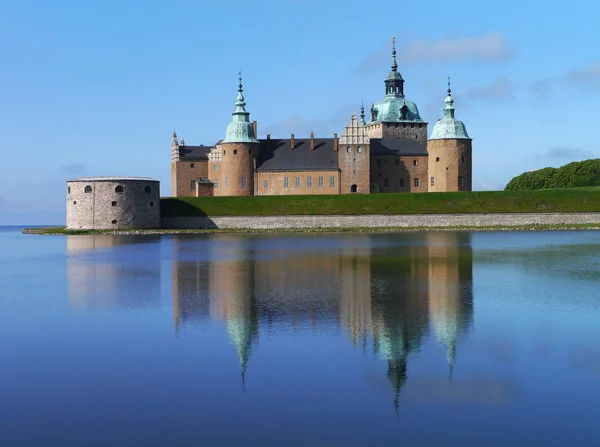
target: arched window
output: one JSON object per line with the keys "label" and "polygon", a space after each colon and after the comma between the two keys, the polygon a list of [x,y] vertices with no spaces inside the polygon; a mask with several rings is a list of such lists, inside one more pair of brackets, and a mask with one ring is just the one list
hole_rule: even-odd
{"label": "arched window", "polygon": [[356,193],[357,191],[357,185],[355,184],[354,183],[351,187],[351,193]]}
{"label": "arched window", "polygon": [[347,153],[350,153],[351,151],[351,147],[349,146],[347,146]]}
{"label": "arched window", "polygon": [[362,150],[361,146],[358,146],[357,149],[357,153],[363,152],[362,151]]}
{"label": "arched window", "polygon": [[91,193],[92,191],[92,187],[89,185],[87,185],[84,190],[85,193]]}
{"label": "arched window", "polygon": [[146,186],[144,190],[144,191],[146,194],[150,194],[151,192],[151,188],[150,186]]}
{"label": "arched window", "polygon": [[123,186],[119,185],[115,188],[115,193],[121,194],[125,191],[124,190]]}

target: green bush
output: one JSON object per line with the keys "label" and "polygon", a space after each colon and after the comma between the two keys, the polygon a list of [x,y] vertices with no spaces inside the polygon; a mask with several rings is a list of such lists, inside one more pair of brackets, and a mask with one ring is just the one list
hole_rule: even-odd
{"label": "green bush", "polygon": [[591,159],[589,160],[569,163],[559,168],[552,168],[550,167],[524,173],[511,179],[504,189],[508,191],[528,190],[581,187],[600,186],[600,159]]}

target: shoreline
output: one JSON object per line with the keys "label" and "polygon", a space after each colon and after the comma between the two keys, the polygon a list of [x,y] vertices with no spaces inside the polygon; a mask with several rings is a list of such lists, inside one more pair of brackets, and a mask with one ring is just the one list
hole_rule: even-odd
{"label": "shoreline", "polygon": [[254,228],[222,228],[200,229],[142,229],[120,230],[69,230],[62,227],[38,228],[27,228],[22,230],[22,234],[67,236],[72,235],[167,235],[194,234],[208,234],[231,233],[253,234],[316,233],[376,233],[423,232],[466,231],[470,232],[497,231],[578,231],[600,230],[600,224],[562,224],[554,225],[532,224],[530,225],[500,226],[438,226],[434,227],[428,226],[406,227],[324,227],[302,228],[270,228],[266,229]]}

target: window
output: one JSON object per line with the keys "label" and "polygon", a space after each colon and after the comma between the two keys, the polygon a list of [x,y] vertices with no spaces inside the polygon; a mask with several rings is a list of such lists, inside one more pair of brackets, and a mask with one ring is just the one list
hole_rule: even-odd
{"label": "window", "polygon": [[73,201],[73,205],[76,205],[78,203],[75,201]]}
{"label": "window", "polygon": [[431,177],[430,184],[432,187],[435,185],[434,181],[434,177]]}
{"label": "window", "polygon": [[234,155],[237,155],[237,151],[238,153],[237,149],[234,149],[233,153],[234,151]]}
{"label": "window", "polygon": [[153,207],[154,206],[154,202],[152,200],[150,203],[150,207]]}
{"label": "window", "polygon": [[111,224],[112,223],[113,224],[117,224],[117,220],[112,220]]}
{"label": "window", "polygon": [[226,150],[223,150],[223,155],[227,154],[226,153]]}
{"label": "window", "polygon": [[318,187],[321,188],[324,186],[324,178],[323,176],[319,176],[318,179]]}
{"label": "window", "polygon": [[248,153],[251,155],[252,154],[252,150],[250,149],[248,149]]}
{"label": "window", "polygon": [[354,184],[352,185],[351,186],[351,193],[356,193],[357,191],[357,186],[358,185]]}
{"label": "window", "polygon": [[245,176],[242,176],[241,179],[241,187],[245,189],[246,187],[247,189],[247,181]]}
{"label": "window", "polygon": [[464,177],[460,176],[458,178],[458,186],[461,187],[463,186],[463,178]]}
{"label": "window", "polygon": [[306,185],[307,183],[307,188],[311,188],[312,186],[312,178],[310,175],[308,178],[307,176]]}
{"label": "window", "polygon": [[217,164],[213,164],[213,171],[219,171],[219,165]]}
{"label": "window", "polygon": [[436,157],[436,162],[439,162],[440,161],[440,157]]}
{"label": "window", "polygon": [[92,191],[92,187],[89,185],[87,185],[84,190],[85,193],[91,193]]}
{"label": "window", "polygon": [[413,160],[413,166],[417,166],[418,165],[418,161],[417,160]]}
{"label": "window", "polygon": [[399,185],[400,187],[404,187],[405,186],[405,182],[404,178],[400,178],[399,181]]}
{"label": "window", "polygon": [[113,207],[117,206],[117,201],[112,201],[111,204]]}
{"label": "window", "polygon": [[351,148],[349,145],[347,148],[347,153],[350,153],[351,152]]}
{"label": "window", "polygon": [[447,166],[446,168],[446,172],[449,172],[449,168]]}
{"label": "window", "polygon": [[190,166],[190,168],[195,168],[195,164],[193,163],[191,163]]}
{"label": "window", "polygon": [[362,152],[362,148],[363,147],[359,146],[357,148],[357,153],[361,153]]}
{"label": "window", "polygon": [[115,187],[115,193],[120,194],[121,194],[125,191],[124,190],[123,186],[119,185]]}
{"label": "window", "polygon": [[389,186],[389,181],[386,177],[384,180],[384,186],[387,187]]}
{"label": "window", "polygon": [[68,194],[70,194],[71,190],[70,185],[68,188]]}
{"label": "window", "polygon": [[335,187],[335,176],[330,176],[330,187]]}
{"label": "window", "polygon": [[414,178],[413,185],[414,183],[414,187],[419,187],[419,178]]}
{"label": "window", "polygon": [[289,188],[289,179],[286,175],[286,177],[284,177],[284,188]]}
{"label": "window", "polygon": [[463,162],[465,162],[465,157],[461,157],[461,162],[465,163]]}
{"label": "window", "polygon": [[295,187],[299,188],[301,185],[301,181],[300,177],[295,177]]}
{"label": "window", "polygon": [[144,190],[144,191],[146,194],[150,194],[151,192],[151,188],[150,186],[146,186]]}
{"label": "window", "polygon": [[219,187],[219,183],[218,179],[214,179],[213,182],[215,190],[216,189]]}
{"label": "window", "polygon": [[196,180],[191,180],[190,183],[190,188],[191,190],[195,190],[196,186]]}
{"label": "window", "polygon": [[264,188],[268,188],[268,180],[264,180],[263,185]]}
{"label": "window", "polygon": [[228,180],[228,176],[226,176],[224,180],[225,189],[226,188],[228,188],[229,184]]}

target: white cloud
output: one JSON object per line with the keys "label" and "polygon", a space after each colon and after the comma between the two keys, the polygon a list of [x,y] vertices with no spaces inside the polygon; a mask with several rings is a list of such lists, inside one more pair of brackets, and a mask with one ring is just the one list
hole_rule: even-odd
{"label": "white cloud", "polygon": [[[424,38],[416,39],[405,44],[400,40],[397,44],[397,59],[400,64],[409,65],[432,62],[455,62],[478,61],[501,61],[509,59],[514,52],[512,47],[502,33],[489,33],[479,37],[459,37],[453,38],[449,37],[436,40],[431,40]],[[358,71],[365,72],[372,71],[389,62],[391,54],[390,44],[388,43],[377,52],[369,54],[359,66]]]}
{"label": "white cloud", "polygon": [[487,101],[506,102],[515,100],[514,91],[516,87],[510,80],[504,78],[498,80],[491,84],[482,86],[473,87],[467,90],[463,96],[467,101],[482,100]]}
{"label": "white cloud", "polygon": [[550,149],[546,152],[542,154],[535,156],[535,159],[566,159],[571,161],[587,159],[594,158],[596,157],[593,151],[578,148],[562,147],[556,147]]}

